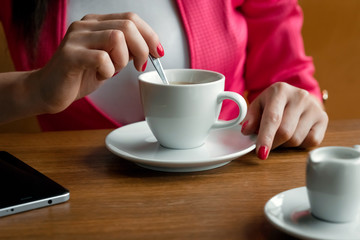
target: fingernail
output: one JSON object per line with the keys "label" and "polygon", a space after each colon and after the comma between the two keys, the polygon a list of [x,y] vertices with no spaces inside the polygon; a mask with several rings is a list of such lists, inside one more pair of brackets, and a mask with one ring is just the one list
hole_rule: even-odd
{"label": "fingernail", "polygon": [[267,159],[269,152],[269,148],[266,146],[261,146],[258,151],[258,157],[263,160]]}
{"label": "fingernail", "polygon": [[147,66],[147,61],[143,64],[142,68],[142,72],[144,72]]}
{"label": "fingernail", "polygon": [[160,42],[157,47],[157,51],[160,57],[163,57],[164,55],[164,50]]}
{"label": "fingernail", "polygon": [[248,120],[246,121],[242,124],[241,132],[245,132],[244,131],[249,121]]}
{"label": "fingernail", "polygon": [[112,77],[113,77],[119,73],[119,71],[117,72],[115,72]]}

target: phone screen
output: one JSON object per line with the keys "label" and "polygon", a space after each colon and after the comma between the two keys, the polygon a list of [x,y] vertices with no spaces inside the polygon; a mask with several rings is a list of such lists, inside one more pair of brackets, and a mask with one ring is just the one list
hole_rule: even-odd
{"label": "phone screen", "polygon": [[69,200],[69,191],[65,188],[38,171],[23,162],[7,152],[0,151],[0,187],[1,191],[0,200],[0,216],[4,216],[37,208],[43,207],[63,202]]}

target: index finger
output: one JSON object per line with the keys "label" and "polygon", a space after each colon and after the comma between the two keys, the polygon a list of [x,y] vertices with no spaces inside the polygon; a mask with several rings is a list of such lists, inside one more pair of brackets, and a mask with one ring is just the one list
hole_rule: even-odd
{"label": "index finger", "polygon": [[277,131],[281,123],[283,115],[286,102],[281,96],[274,96],[270,99],[266,99],[264,104],[264,108],[261,119],[260,124],[256,147],[257,151],[257,154],[260,159],[265,160],[268,156],[269,152],[272,147],[273,142]]}

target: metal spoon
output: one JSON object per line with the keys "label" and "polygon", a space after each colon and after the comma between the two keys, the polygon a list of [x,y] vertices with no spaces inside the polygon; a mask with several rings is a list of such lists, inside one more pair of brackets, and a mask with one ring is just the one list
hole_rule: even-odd
{"label": "metal spoon", "polygon": [[164,84],[169,84],[169,83],[168,79],[167,79],[163,69],[159,58],[154,58],[153,56],[149,55],[149,57],[154,67],[158,73],[160,77]]}

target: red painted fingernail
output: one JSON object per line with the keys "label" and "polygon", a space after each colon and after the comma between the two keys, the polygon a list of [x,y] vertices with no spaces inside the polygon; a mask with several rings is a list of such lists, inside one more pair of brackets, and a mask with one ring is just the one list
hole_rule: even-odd
{"label": "red painted fingernail", "polygon": [[244,131],[249,121],[248,120],[246,121],[242,124],[241,132],[245,132]]}
{"label": "red painted fingernail", "polygon": [[113,76],[113,77],[119,73],[119,71],[117,72],[115,72]]}
{"label": "red painted fingernail", "polygon": [[263,160],[267,159],[269,152],[269,148],[266,146],[261,146],[258,151],[258,157]]}
{"label": "red painted fingernail", "polygon": [[160,57],[163,57],[164,55],[164,50],[160,42],[157,47],[157,51]]}
{"label": "red painted fingernail", "polygon": [[147,66],[147,61],[143,64],[142,68],[142,72],[145,71],[145,70]]}

